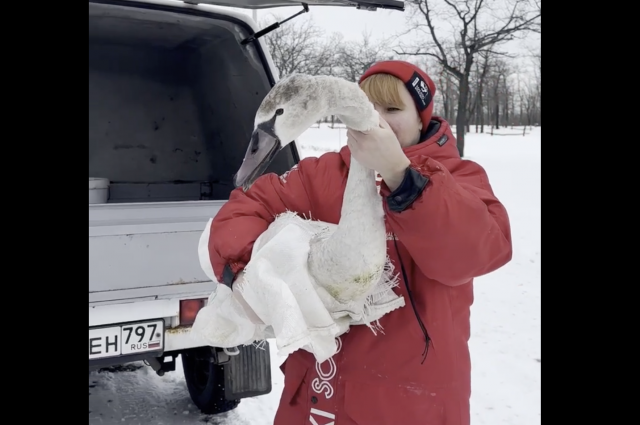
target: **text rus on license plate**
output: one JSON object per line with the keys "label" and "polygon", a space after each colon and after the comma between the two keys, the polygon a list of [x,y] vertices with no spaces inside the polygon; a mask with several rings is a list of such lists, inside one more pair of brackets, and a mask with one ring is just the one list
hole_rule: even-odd
{"label": "text rus on license plate", "polygon": [[149,352],[162,351],[164,340],[164,320],[157,320],[153,321],[122,324],[107,327],[89,328],[89,359],[120,356]]}

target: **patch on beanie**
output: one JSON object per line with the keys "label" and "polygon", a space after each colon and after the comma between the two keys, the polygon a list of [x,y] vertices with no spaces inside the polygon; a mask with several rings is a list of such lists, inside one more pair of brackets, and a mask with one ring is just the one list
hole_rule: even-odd
{"label": "patch on beanie", "polygon": [[432,95],[429,89],[427,82],[422,78],[418,72],[414,72],[410,80],[406,84],[406,86],[412,96],[413,97],[419,111],[422,112],[428,107],[432,100]]}

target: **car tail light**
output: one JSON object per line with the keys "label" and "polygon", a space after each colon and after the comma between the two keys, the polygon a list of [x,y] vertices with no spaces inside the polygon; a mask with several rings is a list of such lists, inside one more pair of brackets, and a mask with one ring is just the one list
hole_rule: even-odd
{"label": "car tail light", "polygon": [[206,298],[199,299],[180,300],[180,308],[179,315],[180,325],[192,325],[199,311],[205,304]]}

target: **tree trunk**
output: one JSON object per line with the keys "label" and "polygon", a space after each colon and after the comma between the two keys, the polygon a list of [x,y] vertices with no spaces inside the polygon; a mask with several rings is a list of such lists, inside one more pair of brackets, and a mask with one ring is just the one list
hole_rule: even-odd
{"label": "tree trunk", "polygon": [[473,64],[473,55],[468,54],[465,59],[465,63],[464,70],[460,76],[457,113],[456,118],[456,131],[457,147],[461,158],[464,158],[465,136],[465,132],[468,122],[467,118],[468,112],[469,94],[470,90],[469,79]]}
{"label": "tree trunk", "polygon": [[523,109],[523,104],[522,95],[521,97],[519,111],[519,124],[521,125],[524,123],[525,119]]}
{"label": "tree trunk", "polygon": [[481,87],[481,90],[479,94],[479,106],[480,126],[480,132],[484,134],[485,118],[484,102],[483,95],[483,91]]}
{"label": "tree trunk", "polygon": [[451,109],[452,107],[451,102],[450,79],[449,75],[445,75],[445,84],[443,92],[443,96],[445,100],[444,109],[444,116],[445,120],[449,121],[451,118]]}
{"label": "tree trunk", "polygon": [[499,119],[500,111],[499,85],[500,80],[498,75],[493,95],[494,104],[494,118],[493,122],[494,126],[495,129],[499,129],[500,123]]}
{"label": "tree trunk", "polygon": [[465,72],[460,82],[460,92],[458,98],[458,106],[456,120],[456,134],[458,150],[461,158],[464,156],[465,136],[465,132],[467,121],[467,105],[469,89],[469,73]]}
{"label": "tree trunk", "polygon": [[509,124],[509,90],[507,86],[505,89],[505,103],[504,107],[505,119],[504,125],[506,128]]}
{"label": "tree trunk", "polygon": [[475,132],[478,133],[479,129],[480,117],[482,113],[481,102],[481,91],[480,93],[481,88],[479,88],[478,96],[476,97],[475,118]]}
{"label": "tree trunk", "polygon": [[449,103],[447,98],[445,94],[443,92],[443,111],[444,119],[447,120],[449,115]]}
{"label": "tree trunk", "polygon": [[541,125],[541,90],[540,83],[538,83],[537,90],[538,94],[537,99],[538,100],[537,115],[538,115],[537,122],[538,125]]}

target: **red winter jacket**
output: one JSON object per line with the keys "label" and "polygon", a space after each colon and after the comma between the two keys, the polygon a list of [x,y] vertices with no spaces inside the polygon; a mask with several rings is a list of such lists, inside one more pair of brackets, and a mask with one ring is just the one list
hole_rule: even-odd
{"label": "red winter jacket", "polygon": [[[511,260],[512,250],[509,219],[505,207],[495,198],[484,169],[474,162],[460,159],[450,127],[444,120],[434,117],[441,127],[424,142],[404,149],[413,169],[428,178],[428,183],[412,204],[402,212],[395,212],[390,208],[389,189],[382,181],[381,188],[386,216],[388,239],[387,250],[402,281],[395,291],[405,297],[405,306],[384,316],[380,321],[384,333],[373,334],[366,326],[353,326],[347,334],[337,338],[339,352],[323,364],[317,364],[310,353],[300,350],[290,355],[282,366],[285,384],[274,425],[470,425],[470,356],[468,346],[470,334],[470,307],[473,301],[473,278],[496,270]],[[265,231],[276,215],[288,209],[325,222],[338,223],[350,159],[349,149],[345,147],[338,153],[327,153],[318,158],[305,158],[284,177],[268,174],[260,177],[246,194],[237,188],[212,222],[209,246],[211,262],[219,282],[223,282],[226,264],[235,275],[248,263],[255,239]],[[424,363],[425,336],[421,322],[431,338]],[[405,270],[411,297],[408,292],[401,265]]]}

